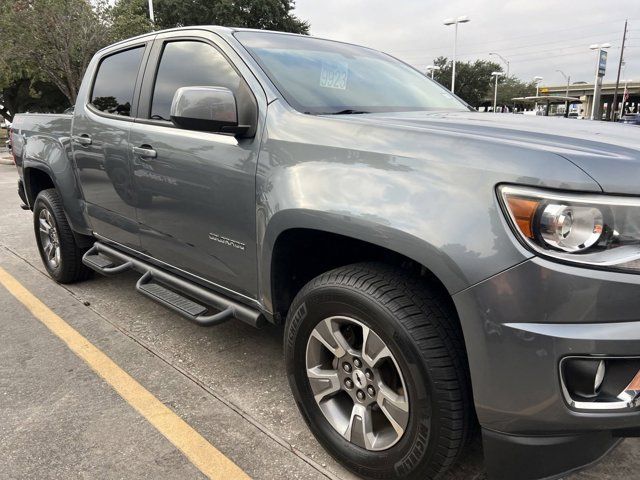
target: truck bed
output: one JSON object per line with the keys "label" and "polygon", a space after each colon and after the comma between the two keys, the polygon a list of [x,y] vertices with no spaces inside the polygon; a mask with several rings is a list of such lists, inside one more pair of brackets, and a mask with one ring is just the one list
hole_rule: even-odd
{"label": "truck bed", "polygon": [[44,161],[49,154],[52,143],[68,151],[73,116],[69,114],[17,114],[11,126],[12,138],[12,148],[18,169],[21,170],[25,156],[36,161]]}

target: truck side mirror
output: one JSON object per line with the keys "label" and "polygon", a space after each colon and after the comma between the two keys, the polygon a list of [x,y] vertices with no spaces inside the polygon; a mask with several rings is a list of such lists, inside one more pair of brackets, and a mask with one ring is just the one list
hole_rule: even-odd
{"label": "truck side mirror", "polygon": [[176,92],[173,99],[170,112],[171,121],[178,127],[186,129],[238,135],[246,133],[251,126],[238,124],[237,102],[232,91],[224,87],[180,87]]}

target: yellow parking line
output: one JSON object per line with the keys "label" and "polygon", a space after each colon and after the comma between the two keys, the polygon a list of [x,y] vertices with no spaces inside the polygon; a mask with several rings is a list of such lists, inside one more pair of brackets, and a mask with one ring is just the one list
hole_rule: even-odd
{"label": "yellow parking line", "polygon": [[66,344],[70,350],[83,360],[123,398],[190,460],[203,474],[212,479],[250,479],[245,473],[170,409],[162,403],[107,356],[51,310],[8,273],[0,267],[0,283],[38,319]]}

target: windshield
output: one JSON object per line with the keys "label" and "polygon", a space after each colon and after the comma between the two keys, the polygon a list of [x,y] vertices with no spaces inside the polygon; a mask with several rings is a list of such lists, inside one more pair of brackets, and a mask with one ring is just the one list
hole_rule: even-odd
{"label": "windshield", "polygon": [[449,91],[411,67],[385,54],[362,47],[308,37],[262,32],[237,32],[236,37],[260,65],[287,101],[300,112],[312,114],[355,114],[359,113],[434,110],[457,110],[468,111],[468,107],[452,95]]}

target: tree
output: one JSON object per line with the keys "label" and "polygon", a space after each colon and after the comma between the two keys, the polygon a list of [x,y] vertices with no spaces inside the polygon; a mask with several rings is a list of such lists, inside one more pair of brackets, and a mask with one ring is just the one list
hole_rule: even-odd
{"label": "tree", "polygon": [[103,13],[104,20],[109,26],[110,42],[112,43],[153,31],[156,27],[150,21],[146,7],[147,3],[141,6],[138,2],[126,0],[117,2],[114,6],[106,9]]}
{"label": "tree", "polygon": [[[192,25],[219,25],[265,29],[305,34],[309,34],[309,24],[296,17],[292,12],[295,3],[291,0],[154,0],[154,8],[155,24],[157,28],[171,28]],[[127,9],[137,15],[146,15],[148,11],[147,0],[119,0],[115,6],[115,11],[119,13],[121,9]]]}
{"label": "tree", "polygon": [[70,104],[74,104],[83,75],[93,54],[100,48],[109,43],[109,32],[100,17],[101,4],[96,4],[96,9],[85,0],[14,0],[0,5],[0,28],[6,41],[0,53],[5,63],[22,62],[31,71],[41,75],[56,86],[69,100]]}
{"label": "tree", "polygon": [[60,112],[69,106],[66,98],[55,85],[49,82],[38,80],[33,81],[27,74],[10,82],[4,84],[0,90],[0,115],[9,121],[13,120],[14,112],[21,112],[25,111],[36,112]]}
{"label": "tree", "polygon": [[[535,82],[532,81],[528,83],[523,82],[514,76],[512,76],[503,79],[501,78],[498,84],[498,88],[497,105],[503,105],[512,106],[514,98],[530,96],[535,95],[536,89]],[[492,106],[493,102],[493,91],[490,86],[491,93],[489,97]]]}
{"label": "tree", "polygon": [[[155,0],[156,24],[152,24],[148,17],[147,0],[119,0],[112,6],[110,0],[0,0],[0,30],[4,42],[0,52],[0,115],[10,118],[11,114],[25,110],[38,111],[44,109],[55,111],[74,104],[87,66],[97,50],[117,41],[157,29],[188,25],[209,24],[229,25],[303,33],[308,33],[309,25],[292,14],[295,2],[287,0]],[[66,102],[57,95],[50,94],[54,85],[66,98]]]}
{"label": "tree", "polygon": [[8,63],[0,56],[0,116],[12,122],[14,113],[24,111],[42,112],[61,111],[69,106],[68,101],[55,85],[48,81],[37,72],[30,69],[28,65],[22,62],[14,60]]}
{"label": "tree", "polygon": [[[56,111],[74,104],[85,71],[92,57],[97,50],[115,41],[152,30],[152,26],[145,15],[137,15],[124,6],[118,12],[103,0],[94,0],[92,4],[87,0],[14,0],[0,3],[0,29],[6,42],[0,50],[0,92],[2,92],[0,114],[9,118],[13,113],[29,109],[33,111]],[[66,98],[66,103],[52,88],[53,84]],[[38,94],[41,90],[48,91],[47,95]]]}
{"label": "tree", "polygon": [[[495,71],[503,71],[499,64],[485,60],[477,60],[473,62],[456,62],[456,78],[455,93],[469,104],[475,107],[479,106],[485,98],[490,87],[492,78],[491,73]],[[451,86],[452,64],[447,58],[441,56],[434,60],[434,65],[441,68],[434,73],[434,79],[448,88]]]}

